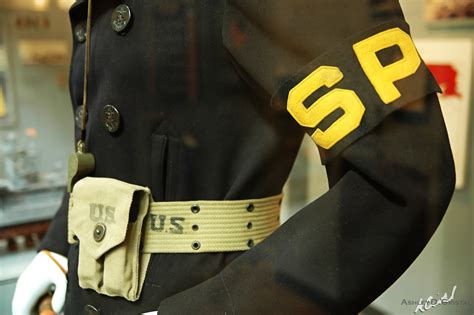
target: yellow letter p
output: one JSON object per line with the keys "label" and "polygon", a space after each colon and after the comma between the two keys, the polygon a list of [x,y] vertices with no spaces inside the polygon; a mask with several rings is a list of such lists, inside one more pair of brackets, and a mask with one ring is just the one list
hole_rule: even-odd
{"label": "yellow letter p", "polygon": [[[394,84],[394,82],[405,78],[415,73],[420,65],[421,61],[411,37],[405,32],[399,28],[393,28],[377,34],[353,45],[354,50],[363,70],[378,94],[384,103],[388,104],[400,98],[401,94]],[[402,59],[386,66],[382,65],[376,54],[377,52],[396,45],[399,47],[403,55]]]}

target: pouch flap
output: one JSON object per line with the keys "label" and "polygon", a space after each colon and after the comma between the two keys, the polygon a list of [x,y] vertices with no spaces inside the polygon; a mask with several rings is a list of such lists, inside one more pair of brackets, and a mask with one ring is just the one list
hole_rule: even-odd
{"label": "pouch flap", "polygon": [[[139,206],[132,211],[147,212],[151,196],[149,188],[130,184],[115,179],[107,178],[86,177],[75,184],[70,199],[68,222],[68,242],[72,244],[78,240],[82,243],[81,250],[83,248],[87,250],[91,257],[97,260],[102,255],[125,240],[131,212],[132,204]],[[133,202],[134,198],[140,198],[137,203]],[[138,213],[133,216],[137,217]]]}

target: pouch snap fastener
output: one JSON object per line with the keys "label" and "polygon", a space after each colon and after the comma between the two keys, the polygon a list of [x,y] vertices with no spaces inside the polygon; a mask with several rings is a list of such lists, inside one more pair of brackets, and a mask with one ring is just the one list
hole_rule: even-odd
{"label": "pouch snap fastener", "polygon": [[99,242],[103,240],[105,236],[106,232],[106,227],[104,224],[100,223],[96,225],[94,229],[94,240],[97,242]]}

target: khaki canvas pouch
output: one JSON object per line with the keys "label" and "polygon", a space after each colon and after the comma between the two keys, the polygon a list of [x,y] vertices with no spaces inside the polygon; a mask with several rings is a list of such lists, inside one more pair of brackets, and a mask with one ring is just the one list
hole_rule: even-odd
{"label": "khaki canvas pouch", "polygon": [[110,178],[100,178],[86,177],[76,183],[70,197],[68,221],[68,243],[79,243],[79,256],[78,269],[79,285],[85,289],[92,289],[101,294],[123,297],[130,301],[135,301],[139,298],[149,260],[151,254],[140,254],[140,246],[144,221],[151,201],[151,194],[148,188],[134,185]]}

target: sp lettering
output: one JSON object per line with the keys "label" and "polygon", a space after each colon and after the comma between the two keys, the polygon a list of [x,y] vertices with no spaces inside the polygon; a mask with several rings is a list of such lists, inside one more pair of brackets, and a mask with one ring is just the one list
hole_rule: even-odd
{"label": "sp lettering", "polygon": [[[309,128],[314,128],[333,112],[339,109],[343,111],[343,115],[324,131],[319,129],[315,130],[311,137],[319,146],[325,149],[329,149],[359,127],[366,111],[366,107],[356,92],[350,89],[334,88],[336,84],[344,79],[345,75],[338,66],[321,65],[289,91],[287,103],[287,110],[300,125]],[[400,92],[394,83],[399,80],[406,78],[414,74],[421,65],[421,59],[410,36],[400,28],[392,28],[372,36],[354,44],[352,48],[363,71],[383,103],[390,104],[402,96]],[[402,59],[388,65],[383,65],[376,53],[393,46],[398,46],[403,56]],[[315,101],[307,108],[304,103],[313,93],[324,87],[329,88],[330,91]]]}

